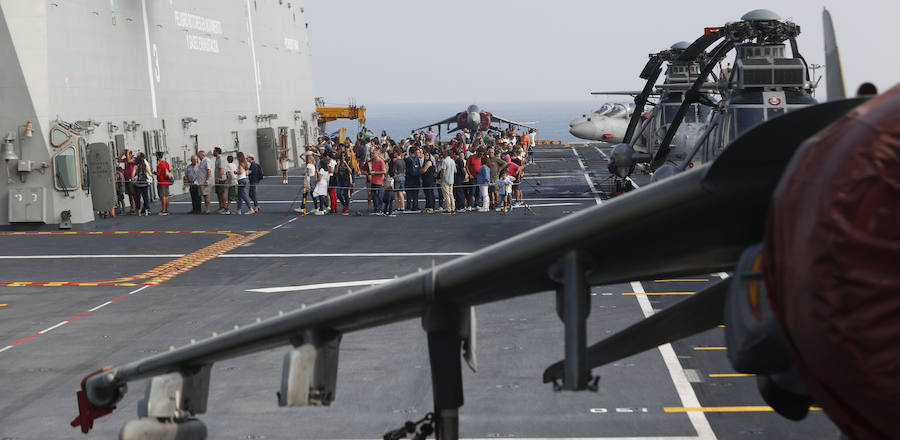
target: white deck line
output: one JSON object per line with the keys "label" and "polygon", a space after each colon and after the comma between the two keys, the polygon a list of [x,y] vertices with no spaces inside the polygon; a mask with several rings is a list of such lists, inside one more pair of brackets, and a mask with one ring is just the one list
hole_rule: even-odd
{"label": "white deck line", "polygon": [[68,321],[62,321],[54,325],[39,332],[38,333],[42,335],[59,327],[68,323]]}
{"label": "white deck line", "polygon": [[[224,254],[216,258],[244,258],[248,257],[259,258],[283,258],[306,257],[417,257],[440,256],[462,256],[470,254],[466,252],[412,252],[408,253],[273,253],[239,254]],[[180,258],[186,254],[98,254],[96,255],[12,255],[0,256],[0,260],[55,259],[98,259],[115,258],[119,259],[140,258]]]}
{"label": "white deck line", "polygon": [[471,254],[466,252],[434,252],[430,253],[426,252],[411,252],[409,253],[306,253],[262,254],[238,253],[224,254],[219,256],[219,258],[289,258],[312,257],[418,257],[441,256],[463,256]]}
{"label": "white deck line", "polygon": [[599,147],[595,146],[595,150],[602,156],[604,160],[608,160],[608,158],[606,155]]}
{"label": "white deck line", "polygon": [[[534,201],[559,201],[592,200],[595,198],[591,197],[557,197],[555,198],[524,198],[523,200],[527,202]],[[285,204],[296,203],[300,200],[261,200],[258,204]],[[191,204],[191,201],[170,201],[170,205],[186,205]],[[364,200],[351,200],[351,203],[362,203],[367,202]],[[425,199],[419,198],[420,202]],[[544,177],[534,177],[539,179]],[[575,175],[577,176],[577,171]]]}
{"label": "white deck line", "polygon": [[[669,372],[683,407],[696,408],[701,406],[691,384],[688,380],[671,344],[666,344],[657,347]],[[687,412],[690,421],[697,433],[697,438],[703,440],[715,440],[716,437],[705,414],[704,412]],[[631,282],[631,287],[645,317],[649,317],[655,313],[640,282]]]}
{"label": "white deck line", "polygon": [[123,259],[128,258],[179,258],[184,256],[186,254],[99,254],[93,255],[84,254],[80,255],[0,255],[0,260],[36,259],[79,259],[102,258],[119,258]]}
{"label": "white deck line", "polygon": [[[477,437],[469,437],[461,438],[461,440],[496,440],[500,439],[505,440],[697,440],[697,437],[691,436],[652,436],[610,437],[501,437],[496,437],[481,438]],[[357,439],[324,439],[327,440],[359,440]]]}
{"label": "white deck line", "polygon": [[602,204],[602,201],[597,190],[596,189],[583,163],[574,147],[571,147],[571,150],[575,157],[583,173],[585,179],[591,190],[594,195],[595,202],[599,205]]}
{"label": "white deck line", "polygon": [[341,282],[315,284],[292,286],[277,287],[253,289],[246,289],[245,291],[251,292],[270,293],[276,293],[325,289],[345,287],[368,286],[386,283],[394,279],[372,279],[370,280],[365,280]]}

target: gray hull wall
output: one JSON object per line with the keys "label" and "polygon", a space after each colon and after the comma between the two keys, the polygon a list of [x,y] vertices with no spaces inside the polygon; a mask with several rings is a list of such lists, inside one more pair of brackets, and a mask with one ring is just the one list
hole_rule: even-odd
{"label": "gray hull wall", "polygon": [[[91,132],[82,133],[87,143],[114,141],[118,135],[130,149],[152,153],[160,149],[176,171],[178,182],[184,165],[197,148],[208,151],[217,146],[228,152],[237,150],[257,154],[257,129],[265,127],[284,128],[289,137],[287,148],[308,143],[317,135],[308,40],[302,0],[95,0],[0,0],[0,137],[11,131],[20,142],[16,151],[20,159],[31,160],[35,170],[50,160],[55,149],[47,141],[54,119],[70,122],[92,120],[101,124]],[[89,191],[83,188],[65,193],[54,189],[51,169],[17,174],[15,161],[8,162],[12,183],[0,175],[0,224],[9,224],[9,190],[43,187],[45,196],[43,223],[59,223],[62,210],[71,210],[74,224],[94,220]],[[24,137],[23,125],[30,120],[34,126],[34,137]],[[171,187],[173,195],[185,192],[180,182]]]}

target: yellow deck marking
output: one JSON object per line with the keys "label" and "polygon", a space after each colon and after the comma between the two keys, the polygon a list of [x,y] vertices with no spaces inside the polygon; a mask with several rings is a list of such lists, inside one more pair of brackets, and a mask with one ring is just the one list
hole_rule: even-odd
{"label": "yellow deck marking", "polygon": [[6,303],[0,303],[0,307],[5,307],[9,304]]}
{"label": "yellow deck marking", "polygon": [[707,279],[664,279],[660,280],[655,280],[655,282],[705,282],[710,281]]}
{"label": "yellow deck marking", "polygon": [[709,374],[709,377],[714,378],[720,378],[741,377],[752,377],[756,375],[754,374],[732,373],[720,373],[716,374]]}
{"label": "yellow deck marking", "polygon": [[727,347],[711,346],[696,346],[692,348],[695,350],[727,350]]}
{"label": "yellow deck marking", "polygon": [[621,295],[646,295],[650,296],[655,295],[691,295],[696,292],[649,292],[643,293],[629,292],[625,292]]}
{"label": "yellow deck marking", "polygon": [[[769,406],[715,406],[713,407],[664,407],[664,412],[667,413],[708,412],[726,413],[739,412],[773,412],[774,410]],[[816,411],[820,411],[822,408],[811,406],[809,410]]]}
{"label": "yellow deck marking", "polygon": [[[225,235],[225,238],[198,250],[166,263],[140,274],[104,280],[88,281],[77,281],[33,282],[23,281],[3,284],[8,287],[43,286],[95,286],[104,285],[135,286],[143,284],[155,285],[174,277],[253,240],[269,233],[269,229],[255,232],[249,231],[190,231],[191,234],[214,234]],[[164,233],[163,231],[137,231],[138,234],[145,234]],[[128,231],[114,231],[115,234],[123,234],[136,233]],[[148,280],[139,284],[133,281]],[[37,232],[41,235],[51,234],[51,233]],[[183,233],[178,230],[171,233]]]}

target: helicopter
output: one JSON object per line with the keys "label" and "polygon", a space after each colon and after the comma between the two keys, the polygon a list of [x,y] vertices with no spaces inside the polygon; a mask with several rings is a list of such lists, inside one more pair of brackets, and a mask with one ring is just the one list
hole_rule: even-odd
{"label": "helicopter", "polygon": [[[609,168],[616,181],[616,193],[621,193],[632,189],[632,182],[628,177],[634,169],[633,156],[645,160],[651,156],[651,151],[656,151],[668,128],[672,123],[683,100],[684,92],[699,75],[702,67],[706,65],[708,54],[701,49],[696,50],[696,44],[680,41],[661,51],[650,55],[650,59],[640,73],[640,78],[647,80],[642,91],[611,91],[591,92],[596,95],[633,95],[635,107],[619,145],[627,145],[628,157],[624,157],[621,151],[611,157]],[[710,108],[696,102],[677,129],[678,138],[673,148],[674,155],[684,155],[687,151],[680,146],[693,143],[702,133],[710,114]],[[656,81],[661,73],[663,63],[667,63],[665,78],[662,84],[657,85]],[[710,104],[715,103],[715,98],[705,95],[703,99]],[[629,164],[627,170],[618,170],[625,163]],[[643,111],[647,105],[654,106],[650,111]],[[650,97],[656,97],[656,102],[650,101]],[[716,91],[707,87],[707,91]]]}
{"label": "helicopter", "polygon": [[[732,141],[756,125],[791,111],[818,103],[812,95],[814,85],[810,80],[808,65],[797,48],[796,38],[800,32],[800,27],[792,22],[784,21],[773,11],[760,9],[746,13],[739,22],[728,23],[721,27],[705,29],[704,35],[693,44],[703,48],[720,41],[710,54],[709,61],[690,87],[684,91],[684,99],[679,105],[654,154],[639,153],[630,144],[620,144],[613,148],[609,169],[619,179],[625,179],[634,169],[637,163],[645,163],[649,169],[655,171],[652,180],[656,181],[715,158]],[[695,102],[712,108],[704,129],[699,136],[689,139],[679,135],[679,128],[693,112]],[[737,52],[733,69],[722,69],[722,73],[714,83],[703,81],[732,48]],[[723,100],[712,104],[702,92],[711,88],[717,89]],[[792,56],[786,57],[785,40],[790,43]]]}

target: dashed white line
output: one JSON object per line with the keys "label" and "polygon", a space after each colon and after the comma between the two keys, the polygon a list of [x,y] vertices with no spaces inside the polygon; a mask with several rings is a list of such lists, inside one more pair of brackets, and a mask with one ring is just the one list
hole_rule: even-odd
{"label": "dashed white line", "polygon": [[107,305],[111,304],[111,301],[108,301],[104,303],[97,306],[93,308],[89,309],[89,312],[92,312],[97,310]]}
{"label": "dashed white line", "polygon": [[594,185],[583,163],[574,147],[571,147],[571,150],[575,157],[583,173],[585,179],[590,188],[591,191],[594,195],[595,202],[599,205],[602,204],[602,201],[599,194]]}
{"label": "dashed white line", "polygon": [[608,160],[608,158],[606,154],[598,147],[594,146],[595,150],[602,156],[604,160]]}
{"label": "dashed white line", "polygon": [[68,321],[62,321],[54,325],[39,332],[38,333],[42,335],[59,327],[68,323]]}
{"label": "dashed white line", "polygon": [[[697,408],[701,406],[697,397],[671,345],[667,343],[658,347],[672,380],[683,407]],[[704,412],[689,412],[688,416],[690,421],[697,433],[699,439],[706,440],[717,439]],[[646,294],[640,282],[631,282],[631,287],[636,294],[635,296],[645,317],[653,315],[654,311]]]}

